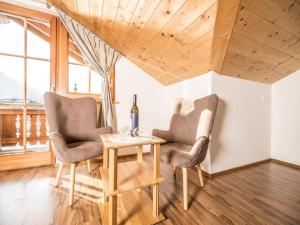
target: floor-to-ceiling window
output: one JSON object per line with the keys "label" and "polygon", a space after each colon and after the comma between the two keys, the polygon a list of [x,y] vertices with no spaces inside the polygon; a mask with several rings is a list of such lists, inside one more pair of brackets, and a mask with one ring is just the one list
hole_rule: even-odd
{"label": "floor-to-ceiling window", "polygon": [[40,18],[36,15],[30,16],[30,11],[25,15],[0,10],[0,94],[0,155],[14,154],[19,153],[25,154],[28,153],[49,152],[49,130],[44,109],[43,96],[44,93],[55,87],[53,66],[54,60],[51,60],[51,55],[55,53],[51,49],[54,44],[53,39],[55,33],[51,27],[54,23],[49,16]]}
{"label": "floor-to-ceiling window", "polygon": [[[49,130],[44,109],[43,94],[47,91],[52,91],[68,97],[76,97],[89,96],[95,98],[99,107],[101,101],[102,77],[93,71],[90,66],[83,61],[79,50],[69,36],[66,29],[56,16],[8,4],[0,1],[0,170],[19,168],[49,164],[54,162],[54,157],[49,142]],[[114,101],[114,69],[109,78],[111,94]]]}

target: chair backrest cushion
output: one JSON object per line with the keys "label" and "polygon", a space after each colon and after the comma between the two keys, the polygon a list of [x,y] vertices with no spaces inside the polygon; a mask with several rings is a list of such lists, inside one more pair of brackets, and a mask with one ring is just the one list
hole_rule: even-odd
{"label": "chair backrest cushion", "polygon": [[185,143],[183,144],[193,145],[199,137],[204,136],[209,137],[211,132],[214,120],[218,102],[218,97],[214,94],[203,98],[191,101],[184,99],[179,99],[176,101],[174,113],[171,119],[170,128],[171,133],[172,131],[172,137],[174,142]]}
{"label": "chair backrest cushion", "polygon": [[88,135],[90,131],[96,128],[97,119],[97,115],[96,102],[94,98],[88,97],[73,99],[69,98],[49,92],[44,94],[45,110],[48,121],[50,132],[57,132],[61,134],[64,138],[67,143],[70,143],[78,141],[84,141],[88,139]]}

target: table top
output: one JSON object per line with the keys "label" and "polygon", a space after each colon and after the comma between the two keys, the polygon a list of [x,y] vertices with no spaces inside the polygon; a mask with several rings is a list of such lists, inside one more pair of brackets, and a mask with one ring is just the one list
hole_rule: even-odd
{"label": "table top", "polygon": [[140,135],[136,137],[132,137],[127,135],[117,134],[102,134],[104,135],[100,135],[100,137],[103,143],[104,147],[109,149],[112,148],[121,148],[128,147],[145,145],[156,144],[161,144],[166,142],[166,141],[160,138],[150,135],[144,134],[140,134]]}

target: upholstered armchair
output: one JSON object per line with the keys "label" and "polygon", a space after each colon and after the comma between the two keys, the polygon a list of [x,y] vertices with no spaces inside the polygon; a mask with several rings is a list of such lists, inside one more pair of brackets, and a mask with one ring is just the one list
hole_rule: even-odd
{"label": "upholstered armchair", "polygon": [[207,151],[216,111],[218,102],[218,97],[214,94],[194,101],[190,101],[183,99],[178,99],[175,105],[174,113],[171,119],[169,130],[160,130],[154,129],[152,133],[153,135],[166,140],[165,144],[161,145],[161,161],[168,164],[172,165],[174,169],[174,176],[177,167],[181,167],[183,175],[183,196],[184,210],[188,210],[187,191],[187,168],[197,167],[201,187],[204,185],[202,173],[200,164],[205,158]]}
{"label": "upholstered armchair", "polygon": [[101,156],[103,152],[103,145],[99,136],[101,134],[112,133],[112,127],[96,128],[97,120],[97,114],[96,103],[93,98],[88,97],[73,99],[61,96],[53,93],[48,92],[44,94],[45,109],[50,131],[50,138],[54,153],[58,161],[60,162],[58,171],[54,185],[58,186],[64,164],[71,164],[70,179],[69,204],[71,206],[73,202],[75,177],[75,168],[78,163],[82,161],[87,161],[88,171],[91,172],[90,163],[90,159]]}

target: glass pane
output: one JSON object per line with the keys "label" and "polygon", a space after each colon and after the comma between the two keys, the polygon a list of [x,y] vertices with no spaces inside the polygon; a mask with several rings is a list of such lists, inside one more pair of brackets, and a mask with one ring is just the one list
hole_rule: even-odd
{"label": "glass pane", "polygon": [[101,91],[103,82],[103,78],[97,73],[93,71],[91,73],[91,93],[97,94],[101,94]]}
{"label": "glass pane", "polygon": [[0,86],[1,84],[0,93],[0,102],[17,103],[23,104],[24,98],[24,59],[22,58],[6,56],[0,55]]}
{"label": "glass pane", "polygon": [[89,93],[89,71],[88,67],[80,65],[69,64],[69,69],[68,84],[68,88],[69,92],[88,93]]}
{"label": "glass pane", "polygon": [[18,18],[13,17],[9,17],[2,14],[0,14],[0,45],[0,52],[5,53],[7,53],[19,55],[24,55],[24,29],[23,20]]}
{"label": "glass pane", "polygon": [[43,94],[50,90],[50,61],[37,60],[27,59],[27,102],[28,100],[27,108],[26,125],[27,147],[27,151],[35,151],[48,150],[49,145],[48,140],[49,133],[48,128],[46,122],[46,118],[44,109]]}
{"label": "glass pane", "polygon": [[31,57],[35,57],[47,59],[50,59],[50,23],[32,21],[28,20],[27,23],[27,55]]}
{"label": "glass pane", "polygon": [[23,120],[24,88],[24,59],[22,58],[3,56],[0,55],[0,154],[12,153],[14,152],[23,151],[23,125],[22,118]]}
{"label": "glass pane", "polygon": [[50,90],[50,62],[48,61],[38,60],[28,59],[27,62],[27,100],[29,105],[35,105],[39,104],[41,106],[43,103],[43,94],[48,91]]}

